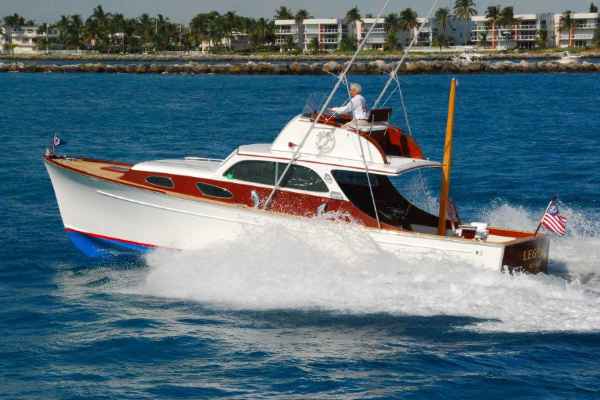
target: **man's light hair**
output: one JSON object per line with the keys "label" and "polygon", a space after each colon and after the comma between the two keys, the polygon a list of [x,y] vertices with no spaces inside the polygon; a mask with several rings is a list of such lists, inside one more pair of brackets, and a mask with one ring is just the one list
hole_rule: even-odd
{"label": "man's light hair", "polygon": [[352,90],[355,90],[358,94],[362,93],[362,86],[360,84],[356,83],[352,83],[350,86],[351,91]]}

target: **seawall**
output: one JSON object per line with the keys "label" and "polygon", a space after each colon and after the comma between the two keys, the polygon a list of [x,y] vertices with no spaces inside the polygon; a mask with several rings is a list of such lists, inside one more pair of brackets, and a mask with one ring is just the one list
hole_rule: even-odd
{"label": "seawall", "polygon": [[[28,64],[20,63],[0,64],[0,72],[45,73],[122,73],[145,74],[234,74],[249,75],[253,74],[296,75],[308,75],[332,73],[339,73],[345,65],[335,61],[325,62],[302,63],[298,62],[286,63],[253,62],[238,64],[211,64],[197,63],[175,64],[120,64],[98,63],[66,64],[61,65],[53,64]],[[487,62],[467,64],[461,64],[445,61],[415,61],[406,63],[399,72],[403,74],[420,74],[445,73],[466,74],[489,73],[545,73],[568,72],[600,72],[600,64],[594,64],[586,62],[574,64],[560,64],[556,61],[520,62]],[[354,65],[351,72],[355,74],[383,74],[392,70],[396,64],[380,60],[368,62],[361,62]]]}

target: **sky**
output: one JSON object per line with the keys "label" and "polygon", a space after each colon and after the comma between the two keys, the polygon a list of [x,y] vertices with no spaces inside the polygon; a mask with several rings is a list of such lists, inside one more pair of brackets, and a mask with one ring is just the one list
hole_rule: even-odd
{"label": "sky", "polygon": [[[221,12],[232,10],[243,16],[272,18],[275,9],[284,4],[293,10],[305,8],[314,16],[328,17],[343,16],[347,10],[357,5],[363,14],[369,13],[376,14],[379,8],[384,4],[385,0],[290,0],[286,1],[276,0],[0,0],[0,17],[17,13],[37,22],[56,21],[62,14],[79,14],[86,18],[97,4],[101,4],[106,11],[122,13],[129,17],[137,16],[144,12],[154,15],[160,13],[178,22],[188,22],[195,14],[215,10]],[[568,9],[580,12],[589,10],[590,0],[475,0],[480,12],[490,5],[513,6],[516,13],[561,12]],[[426,15],[434,0],[391,0],[387,12],[396,12],[407,7],[413,8],[422,16]],[[447,7],[454,0],[438,0],[439,7]],[[600,0],[596,0],[596,4],[600,4]]]}

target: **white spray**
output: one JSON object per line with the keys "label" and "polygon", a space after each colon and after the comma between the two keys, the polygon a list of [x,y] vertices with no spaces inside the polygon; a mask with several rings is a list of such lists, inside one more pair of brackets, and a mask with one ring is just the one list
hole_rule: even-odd
{"label": "white spray", "polygon": [[[276,224],[257,228],[248,228],[239,237],[212,247],[179,253],[156,251],[147,256],[148,275],[135,291],[141,294],[194,300],[220,307],[240,309],[323,309],[346,313],[362,313],[385,312],[393,314],[428,316],[439,315],[467,316],[482,319],[469,328],[487,331],[581,331],[600,330],[600,279],[596,279],[595,269],[600,268],[600,240],[595,234],[600,228],[583,224],[584,216],[563,207],[562,212],[568,216],[572,227],[570,236],[551,241],[551,275],[512,275],[478,269],[473,266],[427,259],[407,261],[379,249],[364,232],[353,226],[314,221],[290,226]],[[525,209],[504,204],[483,211],[482,219],[504,226],[532,229],[536,219]]]}

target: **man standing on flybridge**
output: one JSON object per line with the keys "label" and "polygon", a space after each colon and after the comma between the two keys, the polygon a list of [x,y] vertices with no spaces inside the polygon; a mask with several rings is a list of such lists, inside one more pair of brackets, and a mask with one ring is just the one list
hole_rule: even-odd
{"label": "man standing on flybridge", "polygon": [[350,87],[350,93],[352,98],[350,100],[347,104],[341,107],[335,107],[330,110],[338,114],[351,114],[355,121],[368,121],[368,110],[365,98],[362,95],[362,86],[356,83],[352,83]]}

